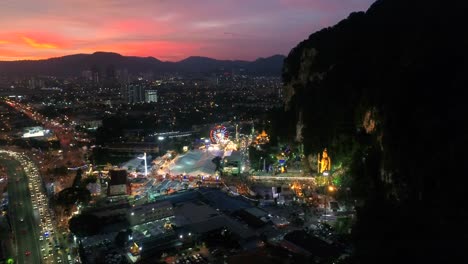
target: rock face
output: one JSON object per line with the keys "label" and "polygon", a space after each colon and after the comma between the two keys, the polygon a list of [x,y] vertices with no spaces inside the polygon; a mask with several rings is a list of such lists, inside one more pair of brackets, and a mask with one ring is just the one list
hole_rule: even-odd
{"label": "rock face", "polygon": [[[357,225],[354,230],[356,241],[355,257],[363,262],[380,263],[395,261],[402,263],[409,261],[438,260],[445,262],[453,258],[463,258],[461,244],[454,243],[450,254],[438,254],[447,247],[446,241],[459,241],[461,236],[451,233],[455,219],[468,219],[464,194],[466,186],[465,162],[456,163],[465,156],[463,147],[467,142],[465,92],[468,82],[468,28],[465,14],[468,10],[466,1],[402,0],[381,0],[373,4],[366,12],[354,13],[336,25],[313,34],[294,48],[285,60],[283,72],[285,102],[291,129],[301,128],[301,137],[307,154],[316,153],[327,146],[334,159],[346,160],[352,179],[350,186],[354,196],[363,200],[365,205],[359,209]],[[299,131],[290,131],[290,135],[297,135]]]}

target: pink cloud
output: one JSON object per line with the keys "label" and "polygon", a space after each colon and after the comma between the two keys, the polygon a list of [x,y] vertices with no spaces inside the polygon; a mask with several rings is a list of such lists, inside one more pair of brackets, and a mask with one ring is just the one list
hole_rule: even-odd
{"label": "pink cloud", "polygon": [[98,50],[118,52],[125,55],[148,56],[177,61],[193,54],[218,58],[246,59],[251,60],[261,56],[267,56],[279,53],[287,54],[292,47],[315,31],[325,26],[330,26],[345,17],[348,13],[367,9],[373,0],[229,0],[222,1],[216,0],[193,1],[189,0],[135,0],[131,1],[117,0],[72,0],[68,1],[56,0],[23,0],[4,3],[0,12],[0,48],[0,59],[30,57],[42,58],[77,53],[90,53]]}

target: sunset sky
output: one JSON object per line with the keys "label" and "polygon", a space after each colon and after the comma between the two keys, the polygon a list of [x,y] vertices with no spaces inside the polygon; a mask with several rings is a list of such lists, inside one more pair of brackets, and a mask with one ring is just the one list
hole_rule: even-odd
{"label": "sunset sky", "polygon": [[193,55],[213,57],[219,59],[238,59],[251,60],[276,54],[286,54],[299,42],[321,28],[333,25],[353,11],[365,11],[375,0],[0,0],[0,60],[39,59],[79,53],[92,53],[96,51],[110,51],[125,55],[142,56],[152,56],[162,60],[177,61]]}

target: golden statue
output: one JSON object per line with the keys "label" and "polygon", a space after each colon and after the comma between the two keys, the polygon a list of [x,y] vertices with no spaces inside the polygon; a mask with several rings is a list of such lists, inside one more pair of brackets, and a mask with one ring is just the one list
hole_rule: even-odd
{"label": "golden statue", "polygon": [[320,154],[318,154],[318,173],[322,173],[325,171],[330,171],[331,167],[331,159],[328,155],[326,147],[322,153],[322,157],[320,159]]}
{"label": "golden statue", "polygon": [[132,246],[130,248],[130,253],[134,256],[136,256],[140,254],[141,248],[134,242]]}
{"label": "golden statue", "polygon": [[167,222],[164,224],[164,228],[167,230],[171,230],[172,228],[172,224],[169,222]]}

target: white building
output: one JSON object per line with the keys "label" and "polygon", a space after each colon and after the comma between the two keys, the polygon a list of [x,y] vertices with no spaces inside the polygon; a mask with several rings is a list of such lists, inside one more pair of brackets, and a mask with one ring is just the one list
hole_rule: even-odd
{"label": "white building", "polygon": [[157,90],[146,90],[145,93],[145,102],[148,103],[157,102],[158,100],[157,94]]}

